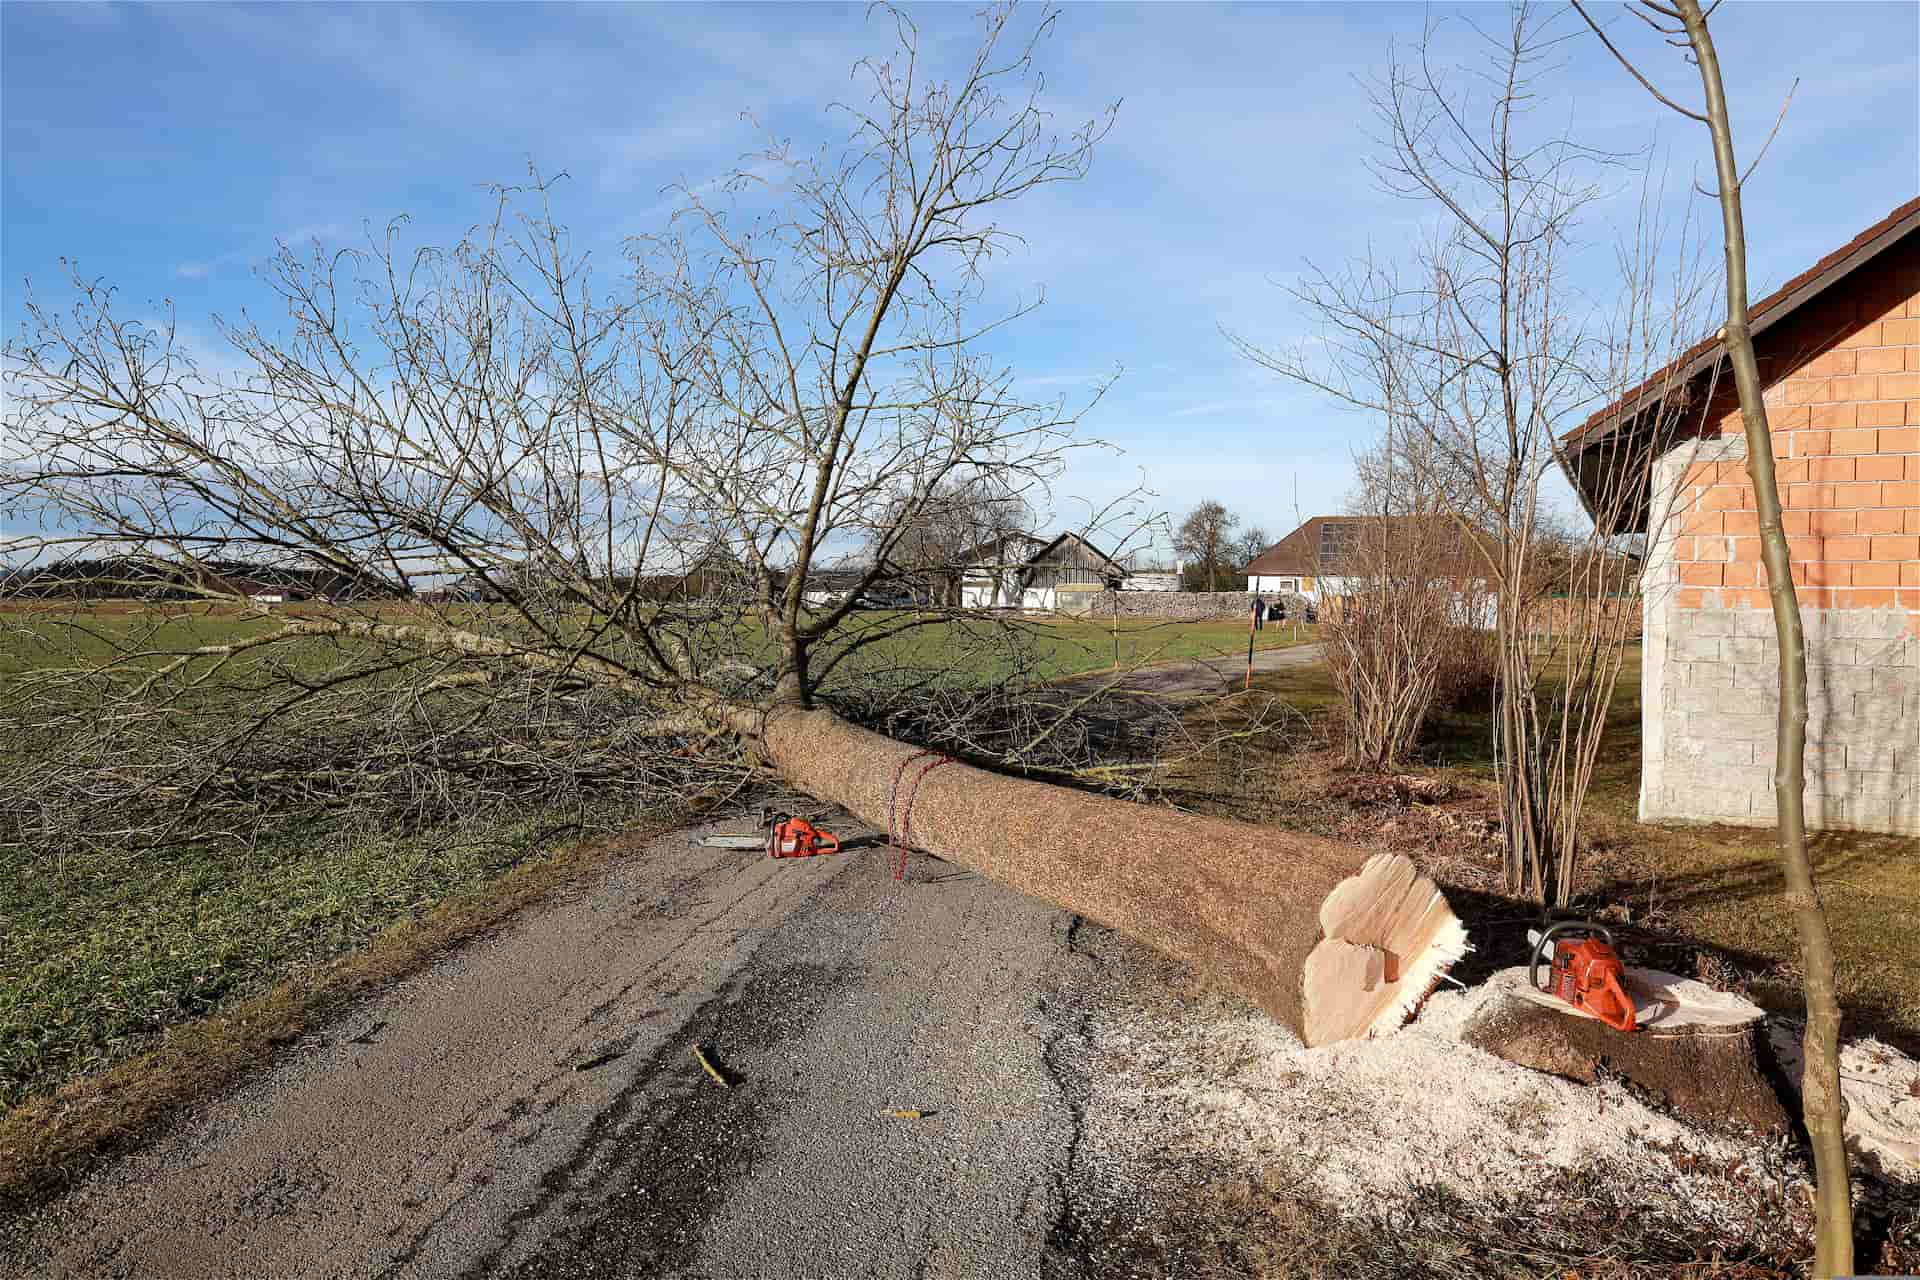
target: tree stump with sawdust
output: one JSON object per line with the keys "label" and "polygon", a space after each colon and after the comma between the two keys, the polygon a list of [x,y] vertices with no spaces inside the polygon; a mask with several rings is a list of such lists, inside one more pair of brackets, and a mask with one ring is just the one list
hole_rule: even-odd
{"label": "tree stump with sawdust", "polygon": [[1482,1001],[1461,1032],[1464,1042],[1519,1065],[1591,1085],[1603,1071],[1616,1075],[1678,1115],[1705,1128],[1723,1131],[1782,1131],[1790,1123],[1765,1068],[1771,1054],[1762,1010],[1747,1000],[1658,970],[1628,968],[1626,986],[1635,1003],[1640,1030],[1625,1034],[1531,986],[1524,966],[1494,974]]}
{"label": "tree stump with sawdust", "polygon": [[1406,1021],[1449,966],[1467,950],[1466,931],[1434,884],[1403,857],[1253,825],[1147,806],[994,773],[941,757],[854,726],[827,711],[783,708],[769,714],[759,732],[760,747],[788,782],[816,798],[843,806],[878,829],[902,832],[901,841],[1118,930],[1233,986],[1311,1045],[1392,1031]]}

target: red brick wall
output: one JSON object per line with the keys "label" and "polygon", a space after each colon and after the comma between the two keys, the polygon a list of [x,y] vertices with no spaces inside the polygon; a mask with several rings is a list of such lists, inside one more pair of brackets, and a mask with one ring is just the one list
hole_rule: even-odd
{"label": "red brick wall", "polygon": [[[1758,345],[1796,589],[1804,609],[1903,609],[1912,613],[1907,629],[1920,633],[1920,237],[1915,235],[1761,336]],[[1701,462],[1690,468],[1673,517],[1677,525],[1678,607],[1683,608],[1768,608],[1758,542],[1754,495],[1743,462]],[[1729,374],[1702,416],[1702,434],[1742,434],[1737,398]]]}

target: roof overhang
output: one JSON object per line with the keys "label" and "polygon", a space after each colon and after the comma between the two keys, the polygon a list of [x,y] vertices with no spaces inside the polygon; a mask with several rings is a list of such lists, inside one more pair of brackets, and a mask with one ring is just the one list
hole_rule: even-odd
{"label": "roof overhang", "polygon": [[[1557,459],[1595,524],[1611,524],[1602,533],[1620,533],[1644,530],[1647,518],[1647,496],[1643,490],[1611,511],[1596,510],[1595,495],[1606,484],[1605,474],[1647,447],[1663,453],[1684,435],[1683,412],[1656,413],[1676,393],[1692,397],[1700,385],[1717,377],[1726,354],[1719,330],[1563,437]],[[1756,341],[1803,306],[1920,230],[1920,198],[1915,198],[1750,308],[1749,332]],[[1599,452],[1610,441],[1622,446]]]}

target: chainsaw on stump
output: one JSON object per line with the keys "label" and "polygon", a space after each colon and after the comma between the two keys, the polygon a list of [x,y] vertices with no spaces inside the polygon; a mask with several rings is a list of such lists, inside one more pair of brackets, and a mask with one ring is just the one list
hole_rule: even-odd
{"label": "chainsaw on stump", "polygon": [[765,844],[767,855],[772,858],[797,858],[838,854],[841,847],[837,837],[814,826],[806,820],[786,813],[773,812],[763,815],[762,824],[770,828]]}
{"label": "chainsaw on stump", "polygon": [[[1529,930],[1528,938],[1533,947],[1529,967],[1529,980],[1534,988],[1551,995],[1615,1029],[1628,1033],[1638,1029],[1634,1002],[1626,992],[1624,968],[1614,948],[1612,934],[1605,926],[1570,920],[1554,923],[1541,931]],[[1549,983],[1542,985],[1539,972],[1544,958],[1550,960]]]}

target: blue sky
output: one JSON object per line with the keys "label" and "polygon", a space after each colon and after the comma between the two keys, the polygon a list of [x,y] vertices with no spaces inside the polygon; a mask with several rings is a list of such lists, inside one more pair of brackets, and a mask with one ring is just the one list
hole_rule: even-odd
{"label": "blue sky", "polygon": [[[861,6],[127,5],[0,5],[0,300],[9,336],[17,332],[25,280],[57,302],[62,256],[117,285],[128,309],[158,315],[170,298],[187,333],[210,342],[210,316],[264,305],[253,271],[279,240],[337,242],[405,213],[425,239],[447,241],[487,212],[484,184],[519,180],[528,165],[571,175],[558,208],[583,243],[607,247],[663,224],[673,182],[704,182],[734,165],[769,130],[805,143],[838,133],[823,108],[851,91],[850,63],[887,45],[889,32]],[[1215,496],[1278,536],[1301,514],[1337,509],[1369,424],[1238,360],[1218,332],[1221,324],[1263,340],[1303,336],[1307,326],[1280,288],[1309,259],[1330,266],[1369,248],[1392,255],[1421,226],[1422,211],[1377,191],[1362,163],[1373,149],[1362,79],[1380,69],[1389,41],[1418,36],[1425,5],[1070,6],[1043,55],[1049,101],[1065,121],[1121,99],[1118,119],[1085,182],[1043,191],[1009,216],[1028,248],[997,268],[1008,289],[1046,288],[1048,303],[995,348],[1036,388],[1071,392],[1119,366],[1122,376],[1085,427],[1125,452],[1081,458],[1060,493],[1101,501],[1145,476],[1170,510]],[[1802,82],[1778,139],[1746,195],[1756,295],[1920,191],[1920,7],[1909,3],[1727,4],[1715,24],[1745,153],[1751,156],[1796,75]],[[1708,168],[1705,133],[1663,112],[1587,37],[1571,40],[1538,108],[1598,147],[1663,147],[1678,181]],[[910,8],[938,65],[970,51],[973,5]],[[1690,69],[1610,5],[1598,10],[1674,93],[1698,98]],[[1635,199],[1627,190],[1597,209],[1586,231],[1599,252]],[[1499,10],[1478,4],[1465,13],[1498,23]],[[1598,297],[1608,284],[1597,268],[1585,283]]]}

